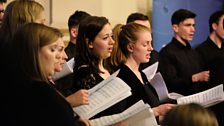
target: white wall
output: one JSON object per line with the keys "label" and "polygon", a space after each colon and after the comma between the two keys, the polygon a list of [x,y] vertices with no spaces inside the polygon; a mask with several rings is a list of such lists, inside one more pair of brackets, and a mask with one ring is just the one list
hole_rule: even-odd
{"label": "white wall", "polygon": [[[48,8],[51,5],[45,6],[46,11],[48,11],[47,13],[53,13],[52,14],[52,23],[49,24],[51,25],[62,29],[67,28],[67,21],[70,15],[76,11],[74,10],[82,10],[87,12],[91,14],[92,15],[100,16],[104,16],[108,18],[112,25],[113,26],[118,23],[125,23],[126,21],[127,16],[131,13],[136,12],[141,12],[146,14],[150,11],[149,7],[151,7],[151,0],[51,0],[52,4],[52,10],[53,11],[49,12]],[[41,3],[45,3],[42,1],[51,1],[49,0],[35,0]]]}
{"label": "white wall", "polygon": [[[113,26],[118,23],[125,23],[126,21],[127,16],[131,13],[136,12],[141,12],[145,14],[148,14],[151,10],[152,0],[34,0],[40,3],[44,6],[46,15],[46,24],[49,25],[59,28],[63,29],[67,29],[67,21],[70,15],[76,11],[74,10],[82,10],[87,12],[91,14],[92,15],[100,16],[104,16],[108,18],[112,25]],[[8,0],[6,5],[10,2],[14,0]]]}

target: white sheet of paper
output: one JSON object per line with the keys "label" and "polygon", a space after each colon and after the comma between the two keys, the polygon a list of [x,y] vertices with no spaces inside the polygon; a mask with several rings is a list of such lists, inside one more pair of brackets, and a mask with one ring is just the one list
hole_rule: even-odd
{"label": "white sheet of paper", "polygon": [[[89,119],[90,118],[100,112],[122,100],[127,97],[131,95],[131,89],[124,81],[117,77],[112,77],[100,82],[105,84],[103,85],[102,85],[93,91],[92,90],[90,94],[89,92],[89,105],[83,105],[76,107],[73,108],[74,111],[81,117]],[[97,87],[92,87],[95,88]]]}
{"label": "white sheet of paper", "polygon": [[[96,119],[91,120],[91,123],[95,126],[106,126],[114,124],[126,120],[124,121],[128,121],[129,126],[157,126],[157,123],[153,113],[149,105],[144,103],[141,99],[140,101],[139,101],[124,111],[124,112],[117,114],[106,116]],[[154,125],[151,125],[152,124]]]}
{"label": "white sheet of paper", "polygon": [[163,78],[160,72],[159,72],[157,73],[156,73],[154,77],[150,80],[150,82],[155,89],[159,97],[160,102],[161,101],[164,101],[168,99],[173,99],[175,100],[181,97],[183,97],[183,95],[176,93],[169,93],[167,87]]}
{"label": "white sheet of paper", "polygon": [[154,76],[155,75],[158,68],[158,64],[159,62],[158,61],[156,62],[143,70],[142,70],[145,74],[146,75],[148,80],[151,80]]}
{"label": "white sheet of paper", "polygon": [[178,100],[177,98],[177,103],[180,104],[191,103],[193,102],[198,103],[206,107],[208,107],[214,105],[223,101],[224,101],[224,95],[223,88],[223,84],[221,84],[217,86],[201,92],[191,95],[179,98]]}

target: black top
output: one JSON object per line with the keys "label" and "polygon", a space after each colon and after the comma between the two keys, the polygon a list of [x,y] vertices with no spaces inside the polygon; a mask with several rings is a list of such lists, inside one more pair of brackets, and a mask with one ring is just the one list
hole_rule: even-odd
{"label": "black top", "polygon": [[121,65],[120,70],[117,76],[122,79],[125,83],[129,85],[131,88],[132,95],[125,99],[127,101],[125,110],[126,109],[140,100],[142,100],[146,103],[148,103],[151,107],[155,107],[159,105],[160,103],[156,91],[148,81],[146,75],[142,72],[141,71],[141,76],[143,80],[144,84],[141,83],[141,82],[132,71],[130,68],[125,65]]}
{"label": "black top", "polygon": [[[4,125],[11,126],[19,126],[17,125],[26,126],[79,126],[82,124],[78,121],[78,117],[75,117],[72,109],[68,102],[54,89],[51,85],[44,82],[36,81],[23,81],[15,83],[7,83],[1,90],[1,100],[4,102],[1,102],[1,114],[0,123],[4,123]],[[10,94],[5,92],[10,91]]]}
{"label": "black top", "polygon": [[202,58],[204,63],[205,63],[205,70],[210,70],[210,86],[213,87],[217,85],[222,84],[224,83],[224,48],[223,43],[221,47],[222,48],[218,48],[218,47],[208,36],[207,40],[202,43],[197,47],[196,46],[196,51],[199,53]]}
{"label": "black top", "polygon": [[99,74],[97,70],[91,67],[83,65],[83,66],[79,68],[80,69],[74,71],[73,79],[73,83],[72,90],[74,92],[78,91],[80,89],[89,89],[93,87],[99,83],[104,80]]}
{"label": "black top", "polygon": [[70,41],[68,44],[68,45],[65,49],[65,51],[68,57],[67,61],[68,61],[72,58],[74,57],[76,45],[74,44]]}
{"label": "black top", "polygon": [[160,57],[159,70],[161,73],[164,79],[166,84],[169,91],[170,92],[174,92],[179,93],[183,95],[189,95],[203,90],[206,88],[207,84],[196,82],[198,83],[193,83],[192,80],[192,75],[194,74],[202,71],[203,65],[197,52],[192,49],[189,43],[186,43],[186,47],[177,40],[177,39],[173,38],[171,42],[163,48],[162,48],[160,52],[159,51]]}
{"label": "black top", "polygon": [[70,74],[65,76],[55,81],[55,85],[56,89],[66,97],[72,94],[73,93],[71,89],[73,84],[73,73]]}

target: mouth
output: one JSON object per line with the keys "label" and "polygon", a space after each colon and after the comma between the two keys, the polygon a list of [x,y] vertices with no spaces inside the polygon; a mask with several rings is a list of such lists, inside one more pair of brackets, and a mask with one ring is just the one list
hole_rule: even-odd
{"label": "mouth", "polygon": [[108,47],[108,51],[111,53],[113,51],[113,47],[109,48]]}
{"label": "mouth", "polygon": [[148,54],[146,54],[146,58],[149,59],[151,58],[150,53]]}

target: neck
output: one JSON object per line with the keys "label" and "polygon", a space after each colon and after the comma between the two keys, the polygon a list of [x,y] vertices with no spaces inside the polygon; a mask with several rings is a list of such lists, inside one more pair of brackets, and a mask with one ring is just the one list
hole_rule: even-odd
{"label": "neck", "polygon": [[76,38],[70,36],[70,42],[73,42],[71,43],[76,44]]}
{"label": "neck", "polygon": [[50,83],[55,84],[55,82],[53,80],[52,76],[49,76],[48,78],[49,82],[52,82]]}
{"label": "neck", "polygon": [[110,75],[109,71],[103,66],[103,60],[101,60],[99,64],[99,68],[101,72],[99,74],[103,79],[107,79]]}
{"label": "neck", "polygon": [[130,58],[128,58],[125,64],[126,65],[133,71],[139,71],[139,67],[140,63],[137,63],[134,59]]}
{"label": "neck", "polygon": [[176,35],[175,37],[182,45],[186,46],[187,44],[186,43],[188,42],[184,40],[180,37]]}
{"label": "neck", "polygon": [[222,44],[222,38],[215,34],[217,33],[214,32],[212,33],[211,33],[209,37],[210,37],[211,40],[215,43],[218,48],[221,48]]}

